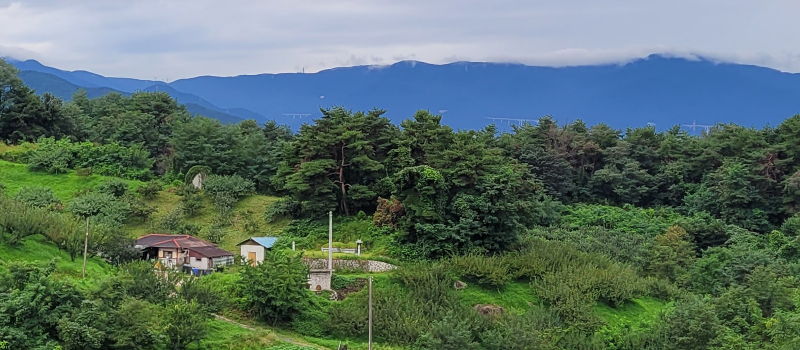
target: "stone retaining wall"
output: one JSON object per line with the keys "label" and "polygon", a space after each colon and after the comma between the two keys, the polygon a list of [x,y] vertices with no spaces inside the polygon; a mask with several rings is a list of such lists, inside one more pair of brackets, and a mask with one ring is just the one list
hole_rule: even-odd
{"label": "stone retaining wall", "polygon": [[[355,260],[333,259],[333,264],[334,270],[342,269],[359,270],[367,272],[386,272],[397,268],[397,266],[384,262],[372,260]],[[312,269],[323,269],[327,268],[328,259],[304,258],[305,263]]]}

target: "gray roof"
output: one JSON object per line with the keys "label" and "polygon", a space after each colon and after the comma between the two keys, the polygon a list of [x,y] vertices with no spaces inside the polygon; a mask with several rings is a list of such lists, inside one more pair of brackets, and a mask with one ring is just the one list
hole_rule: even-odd
{"label": "gray roof", "polygon": [[236,245],[242,245],[252,240],[254,242],[266,248],[271,248],[277,240],[279,238],[275,237],[252,237],[247,240]]}

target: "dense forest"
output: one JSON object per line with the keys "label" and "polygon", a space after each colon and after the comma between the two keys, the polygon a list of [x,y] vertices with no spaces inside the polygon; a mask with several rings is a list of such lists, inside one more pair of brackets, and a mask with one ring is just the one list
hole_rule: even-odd
{"label": "dense forest", "polygon": [[[171,187],[181,195],[181,208],[151,226],[163,232],[198,234],[213,240],[216,230],[231,224],[232,209],[242,197],[258,193],[282,198],[248,217],[254,227],[272,222],[287,222],[276,247],[310,249],[327,238],[325,217],[330,210],[371,249],[380,250],[403,267],[380,279],[375,302],[375,340],[387,346],[421,349],[800,349],[800,138],[800,115],[789,118],[776,127],[757,129],[722,123],[695,137],[677,127],[661,132],[652,127],[621,130],[576,121],[561,126],[549,116],[500,134],[492,125],[481,130],[455,130],[441,123],[441,117],[422,110],[396,125],[383,116],[385,110],[352,111],[340,106],[322,110],[323,116],[294,132],[271,121],[263,126],[251,120],[232,125],[189,113],[166,93],[139,92],[127,97],[116,94],[90,99],[79,92],[67,103],[47,94],[40,96],[23,84],[12,67],[0,61],[0,140],[14,149],[0,154],[6,162],[25,164],[31,172],[97,174],[115,178],[62,203],[48,188],[27,188],[0,196],[0,249],[16,249],[25,237],[40,234],[75,258],[83,252],[82,219],[90,218],[99,228],[91,239],[91,252],[118,267],[105,280],[92,285],[51,277],[52,267],[9,261],[0,261],[0,349],[183,348],[203,337],[202,322],[214,312],[233,310],[314,338],[363,339],[366,335],[366,296],[362,291],[336,303],[315,295],[304,286],[307,268],[292,251],[277,249],[261,265],[186,281],[176,290],[174,275],[152,275],[131,249],[133,237],[122,228],[129,222],[151,220],[152,209],[144,201]],[[522,287],[536,300],[498,313],[481,314],[457,287],[458,281],[507,295]],[[648,300],[662,306],[646,318],[615,326],[599,315],[597,310],[623,310],[635,300]],[[204,198],[213,203],[214,227],[196,227],[188,221]],[[201,193],[185,183],[201,172],[209,175]],[[335,277],[335,284],[352,284],[353,278],[345,275]],[[195,317],[197,325],[166,321]],[[126,181],[143,183],[133,191]]]}

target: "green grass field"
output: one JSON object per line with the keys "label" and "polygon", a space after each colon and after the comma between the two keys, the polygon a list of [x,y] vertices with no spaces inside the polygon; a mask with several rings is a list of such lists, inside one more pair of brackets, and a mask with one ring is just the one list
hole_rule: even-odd
{"label": "green grass field", "polygon": [[96,257],[87,259],[86,274],[86,279],[82,279],[82,257],[76,257],[75,261],[71,260],[68,253],[60,250],[51,242],[41,235],[35,235],[24,238],[20,245],[11,247],[0,244],[0,263],[20,261],[39,264],[46,264],[51,260],[56,259],[56,269],[53,275],[71,280],[80,286],[87,286],[91,285],[96,281],[105,277],[112,272],[112,267],[101,259]]}
{"label": "green grass field", "polygon": [[658,319],[661,313],[669,308],[670,304],[654,298],[646,297],[631,300],[616,308],[600,303],[595,308],[595,313],[607,324],[603,327],[603,331],[617,332],[623,329],[646,329]]}
{"label": "green grass field", "polygon": [[[22,187],[47,187],[52,189],[54,193],[60,200],[65,202],[71,200],[77,192],[88,189],[113,178],[99,175],[81,176],[77,176],[73,170],[62,174],[53,174],[42,172],[37,172],[29,171],[26,165],[22,164],[12,163],[0,160],[0,182],[6,186],[9,195],[14,196]],[[143,182],[131,180],[122,180],[127,182],[131,190],[136,190]]]}

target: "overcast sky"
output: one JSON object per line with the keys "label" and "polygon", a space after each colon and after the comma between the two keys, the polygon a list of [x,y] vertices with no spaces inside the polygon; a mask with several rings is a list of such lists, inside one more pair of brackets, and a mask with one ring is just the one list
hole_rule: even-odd
{"label": "overcast sky", "polygon": [[724,61],[755,64],[800,73],[800,1],[778,0],[547,0],[424,0],[280,1],[254,0],[90,1],[80,0],[0,1],[0,56],[37,59],[44,64],[67,70],[87,70],[104,75],[169,80],[202,75],[232,75],[304,71],[312,72],[331,67],[370,64],[387,64],[409,59],[435,63],[459,61],[497,61],[556,66],[620,62],[661,52],[679,56],[701,55]]}

